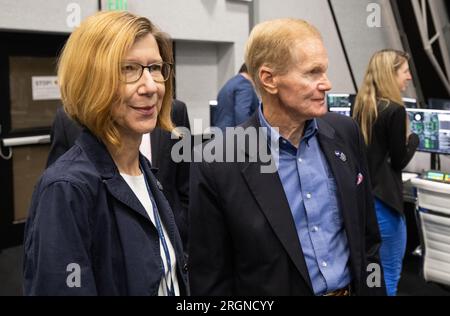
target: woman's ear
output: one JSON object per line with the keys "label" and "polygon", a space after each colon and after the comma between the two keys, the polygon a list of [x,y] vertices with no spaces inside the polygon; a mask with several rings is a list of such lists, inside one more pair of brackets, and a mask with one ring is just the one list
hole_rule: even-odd
{"label": "woman's ear", "polygon": [[259,73],[258,73],[261,84],[261,88],[268,93],[272,95],[277,93],[278,92],[277,81],[273,71],[270,67],[264,66],[263,66],[259,69]]}

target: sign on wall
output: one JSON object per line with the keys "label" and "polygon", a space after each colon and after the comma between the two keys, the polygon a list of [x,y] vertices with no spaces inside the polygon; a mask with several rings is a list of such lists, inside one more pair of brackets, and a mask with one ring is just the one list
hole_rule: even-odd
{"label": "sign on wall", "polygon": [[32,100],[59,100],[61,97],[59,88],[58,83],[57,76],[32,76]]}

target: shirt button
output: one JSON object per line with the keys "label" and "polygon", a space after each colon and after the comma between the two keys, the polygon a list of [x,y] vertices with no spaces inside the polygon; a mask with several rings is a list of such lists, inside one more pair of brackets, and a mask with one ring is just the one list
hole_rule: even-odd
{"label": "shirt button", "polygon": [[300,158],[297,160],[301,163],[302,163],[302,159]]}
{"label": "shirt button", "polygon": [[306,195],[307,199],[311,199],[312,197],[313,196],[309,193]]}
{"label": "shirt button", "polygon": [[323,261],[322,263],[322,267],[327,267],[327,262]]}
{"label": "shirt button", "polygon": [[315,227],[312,227],[312,232],[318,232],[319,228],[317,226],[313,226]]}

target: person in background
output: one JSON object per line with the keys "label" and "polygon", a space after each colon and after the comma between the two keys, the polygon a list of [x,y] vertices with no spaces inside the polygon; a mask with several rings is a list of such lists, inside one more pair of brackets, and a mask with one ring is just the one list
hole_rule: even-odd
{"label": "person in background", "polygon": [[211,125],[223,129],[227,127],[234,127],[248,120],[258,107],[259,103],[259,100],[254,88],[252,80],[248,73],[248,72],[245,62],[241,67],[238,74],[228,80],[218,93],[217,101],[217,105],[214,110]]}
{"label": "person in background", "polygon": [[[171,158],[171,151],[173,146],[178,140],[171,137],[171,133],[156,126],[152,132],[144,135],[140,147],[140,151],[151,163],[152,168],[156,170],[155,175],[162,185],[163,192],[171,207],[183,242],[183,248],[187,251],[188,231],[188,215],[187,215],[189,199],[189,163],[185,162],[175,163]],[[83,127],[72,119],[65,113],[63,108],[58,108],[55,118],[52,125],[51,136],[51,146],[47,162],[47,167],[53,163],[73,146],[76,140],[82,132]],[[185,103],[178,100],[173,100],[172,105],[171,116],[172,120],[176,127],[185,127],[190,131],[190,125],[186,105]]]}
{"label": "person in background", "polygon": [[403,52],[389,49],[380,51],[374,54],[369,63],[363,82],[356,99],[353,116],[360,126],[367,146],[367,153],[377,217],[382,239],[380,253],[388,295],[392,296],[396,294],[402,268],[402,263],[406,247],[406,226],[404,214],[402,180],[401,171],[411,160],[419,144],[419,139],[416,134],[410,133],[406,110],[401,95],[406,89],[411,78],[408,64],[409,56]]}
{"label": "person in background", "polygon": [[146,18],[122,11],[98,12],[87,19],[70,35],[59,59],[58,76],[64,108],[70,117],[85,128],[73,147],[47,168],[35,187],[25,229],[24,250],[24,295],[156,295],[169,296],[189,294],[187,283],[187,271],[182,244],[170,206],[163,194],[146,158],[138,151],[143,137],[157,126],[169,131],[173,129],[170,114],[172,99],[172,51],[170,39]]}
{"label": "person in background", "polygon": [[[296,19],[279,19],[258,24],[252,31],[247,43],[246,64],[262,99],[261,105],[253,116],[240,127],[248,130],[247,141],[232,142],[234,147],[228,146],[227,137],[221,147],[219,136],[204,146],[223,149],[223,158],[244,152],[245,161],[223,162],[206,160],[191,163],[189,275],[191,294],[196,295],[250,295],[255,296],[294,295],[342,296],[355,295],[385,295],[379,258],[380,238],[375,214],[365,153],[365,145],[357,124],[350,118],[334,113],[328,113],[324,95],[332,88],[327,76],[328,57],[321,35],[315,27],[305,21]],[[271,150],[277,168],[263,173],[262,150],[254,152],[258,146]],[[380,271],[373,281],[369,275],[375,266]]]}

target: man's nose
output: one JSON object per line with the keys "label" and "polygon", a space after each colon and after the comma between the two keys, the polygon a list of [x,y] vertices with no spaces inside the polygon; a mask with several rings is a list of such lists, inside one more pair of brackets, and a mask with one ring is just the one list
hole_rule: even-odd
{"label": "man's nose", "polygon": [[325,74],[323,79],[320,83],[319,85],[319,89],[322,91],[328,91],[332,89],[332,84],[329,79],[327,75]]}

